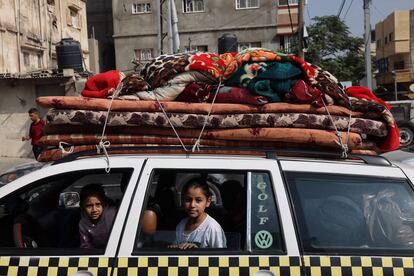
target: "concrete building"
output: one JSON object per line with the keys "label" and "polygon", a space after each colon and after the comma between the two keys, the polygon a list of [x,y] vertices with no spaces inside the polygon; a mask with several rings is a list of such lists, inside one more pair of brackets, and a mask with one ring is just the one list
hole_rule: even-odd
{"label": "concrete building", "polygon": [[278,42],[277,49],[283,51],[288,52],[288,53],[292,51],[292,44],[295,36],[298,29],[299,18],[298,9],[298,0],[279,0],[277,10],[277,29],[276,33]]}
{"label": "concrete building", "polygon": [[87,24],[89,37],[97,41],[97,47],[90,47],[91,56],[93,49],[97,49],[97,53],[99,70],[91,69],[92,71],[97,73],[115,69],[115,52],[113,34],[112,0],[88,0],[86,7],[87,9],[87,16],[88,20]]}
{"label": "concrete building", "polygon": [[[218,52],[218,39],[225,33],[235,34],[238,39],[238,50],[250,47],[263,47],[273,49],[288,48],[291,42],[291,34],[297,29],[297,0],[234,0],[230,1],[214,0],[175,0],[178,18],[178,29],[180,37],[180,51],[196,50],[201,51]],[[114,35],[117,69],[125,71],[134,69],[131,60],[136,59],[143,63],[160,54],[158,35],[158,19],[160,8],[155,0],[113,0]],[[161,9],[164,16],[162,33],[166,33],[168,29],[165,22],[166,8],[168,2],[164,1]],[[162,49],[164,53],[168,52],[168,39],[164,39]],[[282,24],[277,28],[278,20]]]}
{"label": "concrete building", "polygon": [[0,8],[0,73],[23,73],[41,69],[55,68],[57,64],[56,59],[55,45],[63,38],[70,37],[80,42],[85,60],[88,65],[88,41],[86,23],[86,0],[41,0],[33,1],[11,0],[2,0]]}
{"label": "concrete building", "polygon": [[[29,121],[27,111],[32,107],[36,107],[35,97],[47,95],[65,95],[76,92],[75,85],[78,76],[71,71],[65,72],[57,72],[57,62],[55,46],[61,39],[70,37],[80,42],[85,65],[88,67],[89,59],[88,40],[86,22],[86,0],[38,0],[34,1],[20,0],[0,0],[0,7],[0,142],[0,156],[19,157],[31,156],[31,148],[30,143],[23,143],[20,138],[28,133]],[[46,110],[41,109],[42,116]]]}
{"label": "concrete building", "polygon": [[394,81],[396,81],[398,87],[398,91],[408,91],[411,84],[414,83],[414,10],[406,10],[402,11],[396,11],[391,14],[383,21],[378,23],[375,28],[376,36],[376,53],[377,67],[379,72],[376,77],[377,81],[377,84],[386,87],[389,91],[394,91]]}

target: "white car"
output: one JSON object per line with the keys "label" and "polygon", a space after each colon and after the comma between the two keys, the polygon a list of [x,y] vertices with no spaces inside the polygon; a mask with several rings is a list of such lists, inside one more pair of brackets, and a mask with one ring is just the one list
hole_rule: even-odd
{"label": "white car", "polygon": [[[121,155],[109,157],[110,173],[105,172],[107,165],[105,156],[67,159],[36,171],[0,188],[0,275],[395,275],[414,275],[414,170],[403,165],[397,167],[382,157],[363,157],[355,159],[341,159],[334,155],[301,157],[297,154],[287,157],[268,154],[269,158],[261,157],[205,155]],[[170,247],[176,241],[176,226],[184,216],[181,191],[186,182],[195,177],[202,178],[207,182],[213,195],[207,213],[219,223],[225,234],[225,246],[218,248],[210,246],[184,250]],[[78,226],[81,213],[78,193],[83,186],[92,183],[102,185],[117,211],[106,245],[100,248],[81,249]],[[152,209],[156,215],[155,225],[149,225],[143,214]]]}

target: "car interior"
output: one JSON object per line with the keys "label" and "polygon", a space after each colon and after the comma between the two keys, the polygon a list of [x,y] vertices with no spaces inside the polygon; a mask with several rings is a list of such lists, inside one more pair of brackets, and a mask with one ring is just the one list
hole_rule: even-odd
{"label": "car interior", "polygon": [[131,174],[131,170],[112,170],[110,174],[106,174],[104,170],[99,170],[95,171],[82,171],[51,177],[34,183],[28,187],[21,190],[3,199],[0,203],[0,223],[2,226],[0,229],[0,247],[5,248],[79,248],[79,230],[78,226],[81,211],[79,201],[64,205],[62,201],[62,195],[68,194],[72,196],[78,194],[83,186],[93,183],[98,183],[102,185],[112,204],[119,204],[122,198],[121,183],[128,183]]}
{"label": "car interior", "polygon": [[[245,218],[241,224],[237,224],[232,221],[233,216],[232,212],[241,212],[246,213],[246,206],[245,202],[235,201],[235,194],[239,190],[242,194],[241,198],[246,198],[245,183],[246,177],[244,173],[183,171],[177,172],[177,170],[159,170],[153,173],[147,195],[144,210],[153,209],[157,215],[156,232],[148,234],[143,231],[145,220],[141,220],[141,229],[135,245],[137,250],[164,250],[175,241],[175,231],[178,224],[186,215],[181,202],[181,192],[185,184],[192,178],[201,178],[205,179],[209,186],[212,196],[212,204],[205,211],[218,222],[224,230],[227,242],[227,249],[239,250],[244,248],[245,232]],[[224,191],[225,187],[230,183],[238,183],[239,189],[229,193]],[[235,204],[242,204],[236,207],[232,206]]]}
{"label": "car interior", "polygon": [[[118,170],[114,169],[108,174],[102,171],[83,171],[68,173],[44,179],[16,192],[5,198],[0,203],[0,222],[3,227],[0,228],[0,248],[37,248],[74,249],[79,248],[80,244],[78,224],[80,220],[79,192],[86,184],[99,183],[103,187],[112,204],[119,206],[131,174],[131,170]],[[227,243],[227,249],[239,250],[244,248],[245,235],[246,191],[246,173],[232,173],[161,170],[153,174],[144,206],[155,211],[156,219],[155,232],[150,235],[145,235],[144,231],[152,225],[146,225],[146,220],[142,217],[140,237],[136,247],[148,249],[166,249],[175,239],[175,230],[178,223],[185,215],[181,200],[181,191],[186,182],[195,177],[201,177],[206,179],[212,193],[212,205],[205,211],[220,224],[225,232]],[[241,222],[236,223],[232,221],[233,213],[241,211],[244,215]],[[235,192],[240,194],[241,200],[234,200]]]}

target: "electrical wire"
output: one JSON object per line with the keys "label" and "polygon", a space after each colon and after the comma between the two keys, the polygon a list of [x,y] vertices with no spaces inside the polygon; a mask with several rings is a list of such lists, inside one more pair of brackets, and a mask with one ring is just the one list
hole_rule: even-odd
{"label": "electrical wire", "polygon": [[352,0],[346,11],[344,16],[343,18],[344,22],[352,5],[354,1],[355,0]]}
{"label": "electrical wire", "polygon": [[346,1],[347,0],[342,0],[342,1],[341,5],[337,14],[338,19],[339,18],[345,5]]}
{"label": "electrical wire", "polygon": [[385,12],[383,12],[375,5],[374,4],[372,1],[372,5],[376,11],[382,15],[384,17],[386,17],[386,14],[383,13]]}
{"label": "electrical wire", "polygon": [[308,5],[306,5],[306,9],[309,20],[310,22],[312,19],[312,18],[310,14],[310,11]]}
{"label": "electrical wire", "polygon": [[294,31],[292,19],[290,5],[288,0],[287,2],[288,12],[289,14],[290,24],[292,32],[293,35]]}

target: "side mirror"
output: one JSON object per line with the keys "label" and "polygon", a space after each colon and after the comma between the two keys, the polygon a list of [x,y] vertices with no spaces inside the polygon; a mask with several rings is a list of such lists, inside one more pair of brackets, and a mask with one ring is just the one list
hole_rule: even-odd
{"label": "side mirror", "polygon": [[59,207],[64,208],[70,208],[79,207],[80,205],[80,198],[79,193],[75,192],[64,192],[59,195]]}

